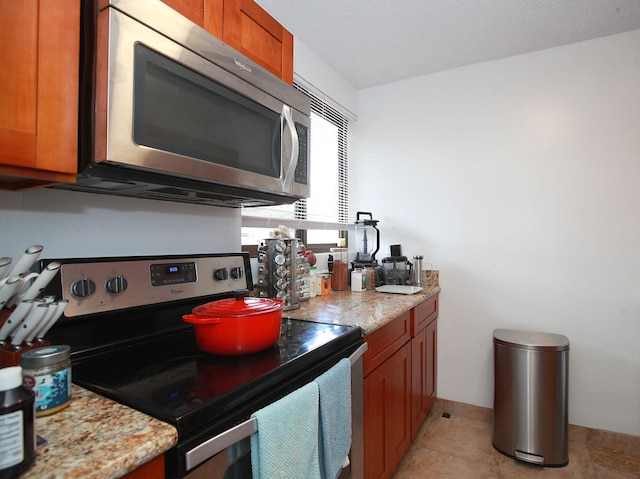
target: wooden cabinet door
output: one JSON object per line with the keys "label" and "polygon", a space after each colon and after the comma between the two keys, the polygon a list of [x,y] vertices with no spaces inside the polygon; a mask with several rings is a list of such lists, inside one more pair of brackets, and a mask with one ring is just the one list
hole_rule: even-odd
{"label": "wooden cabinet door", "polygon": [[165,465],[164,456],[161,455],[146,463],[123,477],[123,479],[163,479],[165,476]]}
{"label": "wooden cabinet door", "polygon": [[252,0],[224,0],[223,41],[243,54],[255,61],[263,67],[289,84],[293,84],[293,36],[280,24],[256,3]]}
{"label": "wooden cabinet door", "polygon": [[410,343],[408,342],[397,351],[387,360],[364,379],[364,429],[365,479],[389,479],[411,443],[410,407],[411,409]]}
{"label": "wooden cabinet door", "polygon": [[74,179],[77,168],[77,136],[80,17],[80,0],[66,0],[62,6],[58,0],[23,0],[17,2],[2,0],[0,4],[0,63],[4,72],[0,77],[0,187],[7,189],[16,189],[45,184],[49,181],[69,181]]}
{"label": "wooden cabinet door", "polygon": [[166,4],[210,33],[221,39],[223,34],[223,0],[161,0]]}
{"label": "wooden cabinet door", "polygon": [[411,437],[414,439],[433,404],[436,396],[436,360],[437,354],[436,347],[437,319],[433,319],[427,326],[414,336],[411,343],[412,389],[411,398]]}

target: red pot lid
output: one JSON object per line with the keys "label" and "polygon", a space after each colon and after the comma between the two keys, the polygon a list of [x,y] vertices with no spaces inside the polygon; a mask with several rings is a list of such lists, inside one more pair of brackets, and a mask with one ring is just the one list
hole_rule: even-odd
{"label": "red pot lid", "polygon": [[226,299],[214,301],[198,306],[193,309],[193,314],[204,317],[228,318],[243,317],[254,315],[260,315],[278,311],[284,309],[285,301],[274,298],[258,298],[246,296],[246,291],[241,294],[236,294],[235,298]]}

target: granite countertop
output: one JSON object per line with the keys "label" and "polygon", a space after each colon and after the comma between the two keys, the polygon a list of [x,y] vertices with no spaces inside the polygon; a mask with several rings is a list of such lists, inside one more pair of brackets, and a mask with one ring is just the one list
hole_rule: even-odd
{"label": "granite countertop", "polygon": [[[123,476],[165,452],[177,443],[177,432],[175,427],[73,384],[71,405],[57,413],[36,419],[36,433],[47,440],[48,444],[38,450],[35,464],[21,478],[115,478]],[[301,303],[300,308],[284,312],[284,317],[327,323],[361,327],[364,337],[430,297],[440,293],[440,288],[437,283],[425,287],[422,291],[411,295],[383,293],[372,290],[360,292],[343,291],[315,297]]]}
{"label": "granite countertop", "polygon": [[20,478],[84,478],[117,478],[125,475],[165,452],[177,443],[177,430],[172,426],[73,384],[71,403],[68,407],[52,415],[36,418],[36,434],[47,440],[48,444],[38,450],[35,464]]}
{"label": "granite countertop", "polygon": [[361,327],[363,336],[370,334],[390,321],[409,310],[430,297],[439,293],[441,289],[438,284],[424,287],[422,291],[411,295],[404,294],[382,293],[375,290],[369,290],[361,292],[341,291],[333,291],[329,294],[315,297],[301,303],[300,308],[283,312],[284,316],[291,318],[327,323]]}

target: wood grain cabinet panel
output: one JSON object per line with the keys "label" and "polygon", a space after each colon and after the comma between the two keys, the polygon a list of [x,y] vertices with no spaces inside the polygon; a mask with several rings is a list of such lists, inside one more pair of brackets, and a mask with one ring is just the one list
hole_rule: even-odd
{"label": "wood grain cabinet panel", "polygon": [[133,471],[123,476],[123,479],[161,479],[165,477],[165,471],[164,469],[165,465],[164,456],[161,455],[144,464]]}
{"label": "wood grain cabinet panel", "polygon": [[221,39],[223,34],[223,0],[161,0],[166,4],[193,22],[206,30],[210,33]]}
{"label": "wood grain cabinet panel", "polygon": [[224,0],[223,41],[243,54],[255,61],[263,67],[289,84],[293,84],[293,35],[280,24],[256,3],[252,0]]}
{"label": "wood grain cabinet panel", "polygon": [[79,52],[80,30],[80,0],[68,0],[63,8],[57,0],[26,0],[15,2],[2,0],[0,4],[0,64],[6,74],[0,75],[0,187],[6,189],[18,189],[41,185],[52,182],[74,180],[77,169],[77,139]]}
{"label": "wood grain cabinet panel", "polygon": [[411,393],[411,438],[415,438],[435,400],[436,394],[437,319],[433,319],[429,324],[414,336],[411,342],[412,386]]}
{"label": "wood grain cabinet panel", "polygon": [[411,405],[411,378],[410,374],[411,364],[410,343],[406,343],[382,364],[364,379],[364,429],[365,479],[389,479],[411,443],[410,409]]}

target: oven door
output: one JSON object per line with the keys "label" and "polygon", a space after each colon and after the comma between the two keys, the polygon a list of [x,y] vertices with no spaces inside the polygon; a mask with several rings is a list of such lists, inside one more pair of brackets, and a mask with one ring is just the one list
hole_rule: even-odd
{"label": "oven door", "polygon": [[[243,57],[238,61],[252,73],[239,71],[251,76],[250,82],[220,66],[229,49],[214,37],[161,4],[154,4],[151,10],[165,8],[176,25],[164,22],[154,29],[118,10],[132,3],[135,14],[145,15],[136,2],[119,2],[118,8],[109,8],[99,14],[97,39],[95,108],[96,114],[94,161],[127,166],[150,172],[301,198],[309,195],[307,148],[306,142],[310,119],[281,97],[271,93],[269,83],[258,83],[276,78],[261,78],[259,68]],[[300,93],[278,80],[292,94]]]}
{"label": "oven door", "polygon": [[[185,453],[185,461],[187,472],[186,479],[244,479],[252,477],[251,453],[250,436],[257,431],[255,419],[250,419],[210,439],[204,443]],[[349,356],[351,364],[352,415],[352,439],[351,450],[349,455],[350,463],[342,469],[337,479],[364,479],[363,410],[363,362],[362,357],[369,346],[365,343]]]}

